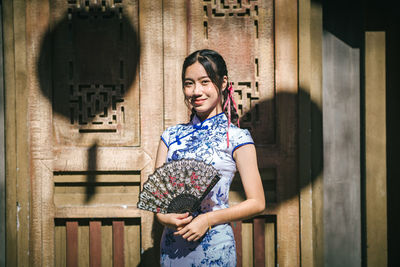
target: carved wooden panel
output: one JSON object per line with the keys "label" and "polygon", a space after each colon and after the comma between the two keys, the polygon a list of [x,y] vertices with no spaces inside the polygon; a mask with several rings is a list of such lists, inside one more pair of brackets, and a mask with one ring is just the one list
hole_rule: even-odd
{"label": "carved wooden panel", "polygon": [[139,87],[136,73],[139,59],[139,47],[137,30],[138,24],[138,8],[137,1],[88,1],[68,0],[56,3],[52,3],[53,17],[49,39],[50,47],[53,51],[52,63],[53,79],[53,108],[55,140],[57,145],[88,146],[96,141],[97,145],[118,146],[138,146],[140,141],[139,130]]}
{"label": "carved wooden panel", "polygon": [[241,127],[250,129],[255,140],[258,145],[266,145],[275,143],[275,119],[274,98],[275,94],[274,85],[274,44],[273,35],[274,16],[272,0],[206,0],[202,1],[192,1],[189,8],[188,35],[189,52],[208,47],[217,51],[226,59],[228,67],[228,75],[235,89],[235,94],[241,119]]}

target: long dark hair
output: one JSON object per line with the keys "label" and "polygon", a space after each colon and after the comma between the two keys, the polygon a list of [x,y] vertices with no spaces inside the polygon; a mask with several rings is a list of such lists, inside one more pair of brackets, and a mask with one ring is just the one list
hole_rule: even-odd
{"label": "long dark hair", "polygon": [[[223,58],[218,52],[208,49],[204,49],[193,52],[185,58],[182,69],[182,86],[183,86],[185,78],[186,69],[194,63],[199,62],[204,68],[208,76],[216,87],[220,90],[217,92],[223,96],[223,100],[222,107],[223,107],[228,98],[228,93],[229,81],[227,84],[226,88],[222,88],[224,76],[228,77],[228,73],[227,69],[226,64]],[[239,117],[236,111],[231,104],[231,122],[235,124],[237,123]],[[191,120],[195,114],[195,110],[192,108]],[[224,111],[227,116],[228,111],[224,110]]]}

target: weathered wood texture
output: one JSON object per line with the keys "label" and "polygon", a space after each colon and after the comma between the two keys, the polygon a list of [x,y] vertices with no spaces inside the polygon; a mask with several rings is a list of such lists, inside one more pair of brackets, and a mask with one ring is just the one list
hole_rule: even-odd
{"label": "weathered wood texture", "polygon": [[177,0],[163,0],[163,72],[164,84],[163,88],[164,96],[164,128],[180,123],[187,123],[189,116],[189,110],[185,104],[181,81],[182,65],[184,59],[189,53],[187,46],[187,1]]}
{"label": "weathered wood texture", "polygon": [[6,206],[5,200],[6,198],[5,165],[5,142],[4,144],[5,136],[5,117],[4,110],[5,112],[4,85],[4,76],[3,53],[3,26],[2,19],[3,21],[2,10],[3,12],[2,2],[0,2],[0,212],[1,210],[0,217],[0,266],[5,266],[6,260],[5,261],[6,253],[6,246],[5,248],[6,240],[5,236],[6,232],[5,210]]}
{"label": "weathered wood texture", "polygon": [[300,199],[301,262],[302,266],[323,266],[323,231],[322,227],[323,211],[322,136],[322,4],[316,1],[308,0],[301,0],[299,3],[299,173]]}
{"label": "weathered wood texture", "polygon": [[366,164],[366,228],[367,266],[387,266],[387,194],[386,183],[387,177],[386,164],[386,59],[386,49],[385,32],[365,32],[365,142]]}
{"label": "weathered wood texture", "polygon": [[323,38],[323,110],[324,188],[324,266],[361,266],[361,231],[360,160],[360,85],[359,50],[348,45],[329,32],[324,31]]}
{"label": "weathered wood texture", "polygon": [[279,143],[280,154],[286,155],[283,157],[277,157],[279,160],[277,191],[277,199],[280,206],[277,215],[277,241],[279,245],[277,248],[277,263],[281,266],[300,266],[300,241],[298,187],[297,128],[298,123],[297,106],[298,84],[298,74],[297,70],[298,62],[298,45],[297,18],[298,10],[297,1],[289,1],[275,1],[275,72],[277,99],[276,101],[278,117],[277,121],[278,127],[277,131]]}
{"label": "weathered wood texture", "polygon": [[113,226],[113,266],[116,267],[123,267],[125,258],[124,252],[124,222],[122,221],[113,221],[112,228]]}
{"label": "weathered wood texture", "polygon": [[[158,145],[160,141],[160,136],[164,129],[164,96],[160,93],[164,86],[163,80],[164,76],[163,65],[163,33],[163,14],[163,1],[154,1],[140,0],[138,4],[139,6],[139,37],[141,45],[141,52],[139,65],[140,71],[140,92],[141,122],[140,126],[141,138],[141,148],[152,158],[152,162],[141,170],[141,177],[142,185],[153,170],[154,166],[154,161]],[[141,264],[152,266],[159,264],[159,251],[157,248],[157,244],[160,237],[152,236],[160,230],[156,230],[157,224],[154,223],[154,215],[144,211],[141,216],[141,232],[142,236],[141,243],[142,247]]]}
{"label": "weathered wood texture", "polygon": [[55,234],[55,266],[136,266],[141,262],[140,251],[141,251],[140,244],[140,227],[139,220],[135,219],[117,219],[119,220],[95,218],[97,219],[89,221],[87,219],[73,220],[65,221],[61,219],[57,219]]}
{"label": "weathered wood texture", "polygon": [[36,266],[50,266],[54,261],[54,215],[52,170],[53,156],[53,147],[50,141],[53,137],[52,130],[52,108],[50,99],[46,96],[51,90],[51,77],[48,76],[40,80],[38,74],[41,67],[49,71],[52,69],[50,58],[46,56],[43,60],[39,60],[43,47],[41,47],[43,37],[48,32],[50,13],[50,7],[48,1],[26,1],[26,20],[27,82],[27,86],[29,101],[28,105],[29,109],[29,140],[30,144],[29,151],[30,162],[29,166],[30,170],[31,201],[30,212],[30,228],[31,232],[30,247],[30,253],[31,265]]}
{"label": "weathered wood texture", "polygon": [[234,234],[235,241],[236,247],[237,265],[238,266],[242,266],[242,222],[240,221],[235,221],[237,222],[232,222],[231,224]]}
{"label": "weathered wood texture", "polygon": [[[276,259],[280,266],[296,266],[300,264],[299,216],[297,158],[297,95],[298,91],[297,60],[298,53],[297,44],[297,1],[265,1],[233,1],[188,1],[188,52],[207,47],[219,51],[226,61],[228,66],[229,79],[233,84],[241,118],[240,125],[250,130],[257,146],[258,162],[266,194],[267,206],[265,213],[277,215],[277,241],[279,245]],[[237,204],[245,198],[237,178],[235,178],[230,196],[231,205]],[[245,242],[253,243],[247,239],[243,240],[243,265],[253,264],[252,247]],[[249,232],[252,226],[253,225],[242,224],[242,231]]]}
{"label": "weathered wood texture", "polygon": [[66,263],[67,267],[74,267],[78,266],[78,222],[74,221],[67,221],[66,224]]}
{"label": "weathered wood texture", "polygon": [[233,228],[236,245],[237,265],[238,267],[247,266],[262,266],[271,267],[276,266],[276,232],[275,230],[276,224],[275,220],[271,220],[272,217],[259,216],[251,220],[241,221],[231,223],[232,228]]}
{"label": "weathered wood texture", "polygon": [[[75,264],[87,265],[90,261],[90,224],[75,225],[70,219],[107,218],[140,218],[140,223],[128,226],[125,220],[124,257],[125,265],[137,264],[154,265],[158,263],[158,237],[151,234],[159,232],[152,214],[139,211],[135,206],[139,189],[153,169],[159,136],[166,127],[186,120],[188,113],[183,101],[180,80],[180,66],[186,54],[196,49],[207,47],[219,50],[227,61],[244,127],[250,129],[256,141],[260,168],[268,201],[265,213],[276,217],[276,239],[265,237],[264,242],[273,240],[274,244],[265,247],[280,266],[298,266],[300,257],[298,184],[297,177],[297,2],[292,0],[276,1],[271,0],[231,2],[224,6],[222,1],[147,1],[143,0],[103,1],[5,1],[5,50],[6,108],[11,111],[6,117],[7,181],[7,259],[10,266],[49,266],[70,258],[61,252],[64,247],[68,251],[68,240],[78,243],[79,251]],[[246,222],[242,228],[247,246],[243,246],[243,265],[253,264],[253,225]],[[112,233],[110,225],[101,225],[101,264],[107,264]],[[71,223],[64,235],[62,225],[54,225],[54,219]],[[141,242],[131,242],[133,238],[125,233],[141,234]],[[243,190],[232,199],[233,205],[243,199]],[[66,244],[58,245],[54,237],[65,240]],[[125,253],[133,247],[135,253]]]}
{"label": "weathered wood texture", "polygon": [[29,146],[29,132],[27,128],[28,122],[28,100],[29,96],[27,88],[27,79],[26,28],[26,8],[25,1],[21,0],[19,1],[3,1],[4,45],[5,83],[5,107],[7,111],[6,116],[6,179],[6,226],[7,238],[6,242],[7,252],[7,266],[29,266],[30,262],[29,255],[29,247],[30,233],[29,228],[30,222],[29,217],[30,197]]}
{"label": "weathered wood texture", "polygon": [[257,266],[264,266],[265,262],[265,256],[266,258],[265,251],[265,219],[263,218],[254,218],[253,221],[253,233],[254,261],[254,265]]}
{"label": "weathered wood texture", "polygon": [[99,221],[90,221],[89,224],[89,257],[90,261],[89,262],[91,267],[101,266],[102,252],[101,231],[101,222]]}

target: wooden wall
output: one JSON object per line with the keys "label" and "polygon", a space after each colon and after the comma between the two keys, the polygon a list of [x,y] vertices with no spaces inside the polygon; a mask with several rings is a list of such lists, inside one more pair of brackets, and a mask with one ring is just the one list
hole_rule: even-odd
{"label": "wooden wall", "polygon": [[302,266],[323,266],[323,203],[323,169],[322,162],[323,158],[322,151],[322,5],[319,1],[305,0],[299,1],[299,185],[301,189],[300,194],[301,246],[301,250]]}
{"label": "wooden wall", "polygon": [[[136,265],[139,261],[157,263],[158,237],[160,228],[151,216],[146,216],[132,206],[124,207],[121,203],[135,201],[141,183],[152,169],[152,159],[160,133],[165,127],[188,119],[181,92],[175,89],[180,87],[180,64],[188,51],[197,48],[195,40],[200,37],[192,32],[196,26],[203,36],[215,18],[205,16],[203,12],[212,7],[211,1],[195,3],[196,11],[188,11],[188,1],[138,1],[138,5],[129,3],[127,11],[139,14],[137,32],[142,41],[139,66],[141,78],[132,98],[124,100],[137,108],[131,115],[134,120],[129,124],[139,126],[121,139],[127,142],[116,144],[118,138],[105,142],[90,137],[76,138],[62,116],[52,114],[51,104],[44,94],[52,95],[50,78],[45,78],[44,86],[36,75],[40,41],[46,31],[55,26],[60,14],[51,11],[70,2],[5,0],[3,5],[4,39],[4,66],[7,112],[5,120],[6,139],[7,235],[7,261],[10,266],[64,265],[70,255],[81,255],[75,259],[84,265],[91,261],[90,252],[97,253],[104,264],[109,264],[111,255],[124,251],[125,266]],[[353,41],[343,42],[340,35],[327,31],[323,34],[323,7],[320,1],[302,0],[293,2],[289,1],[259,1],[268,4],[268,9],[249,9],[252,17],[248,20],[257,37],[257,48],[265,38],[267,45],[268,62],[273,61],[267,69],[269,86],[264,96],[269,118],[275,118],[276,122],[267,125],[269,133],[265,144],[257,148],[260,155],[262,175],[268,191],[267,213],[254,221],[244,221],[236,231],[241,235],[241,262],[243,266],[250,266],[261,259],[267,267],[278,263],[282,266],[333,266],[337,264],[360,266],[362,234],[361,213],[360,130],[360,55]],[[237,95],[248,90],[246,81],[255,68],[249,64],[249,71],[243,71],[244,78],[239,78]],[[123,170],[111,166],[110,152],[121,155]],[[239,201],[244,195],[236,188],[232,188],[232,201]],[[110,248],[118,234],[124,241],[116,244],[120,249],[115,252]],[[264,258],[258,255],[256,242],[263,243]],[[252,230],[265,231],[264,240],[259,240]],[[51,58],[44,58],[44,67],[51,70]],[[269,21],[263,26],[251,20],[265,18]],[[93,130],[82,126],[81,131],[87,133]],[[95,196],[87,198],[87,192],[96,192]],[[263,11],[274,13],[273,20]],[[258,84],[260,77],[248,84]],[[76,245],[73,250],[67,248],[71,243]],[[274,39],[263,35],[268,31]],[[62,61],[66,53],[55,59]],[[155,97],[161,90],[164,97]],[[96,185],[88,186],[88,179]],[[233,70],[240,77],[240,70]],[[96,156],[90,161],[90,153]],[[286,183],[297,186],[286,187]]]}
{"label": "wooden wall", "polygon": [[28,122],[28,101],[27,78],[25,17],[26,11],[25,1],[3,1],[3,7],[4,69],[4,73],[6,93],[5,97],[6,107],[6,164],[5,168],[6,172],[6,186],[7,190],[6,201],[6,230],[7,236],[6,241],[7,255],[6,259],[9,266],[30,266],[30,251],[29,247],[31,234],[29,217],[30,213],[30,181],[29,143]]}
{"label": "wooden wall", "polygon": [[4,76],[3,53],[3,26],[2,22],[3,18],[2,13],[2,2],[0,2],[0,266],[5,266],[5,254],[6,250],[5,243],[6,238],[5,236],[6,232],[5,221],[5,208],[6,206],[5,201],[6,197],[5,174],[5,139],[4,132],[5,134],[4,122],[5,116],[4,85]]}
{"label": "wooden wall", "polygon": [[349,46],[330,32],[325,31],[323,39],[323,117],[324,155],[324,234],[325,266],[361,266],[361,224],[360,159],[360,82],[359,50]]}
{"label": "wooden wall", "polygon": [[[245,127],[252,127],[259,140],[258,154],[269,201],[265,214],[256,221],[244,222],[239,234],[244,242],[262,245],[263,256],[259,255],[258,245],[242,247],[243,265],[263,261],[268,265],[295,266],[300,264],[299,205],[297,182],[297,95],[298,91],[297,62],[297,1],[255,1],[224,5],[220,2],[154,1],[88,1],[20,1],[5,1],[5,34],[7,103],[10,108],[7,118],[7,232],[7,263],[12,266],[47,266],[73,259],[86,263],[91,260],[91,252],[101,254],[105,261],[110,252],[108,245],[114,238],[114,222],[123,223],[117,232],[136,233],[133,241],[124,235],[125,239],[139,245],[124,255],[139,263],[156,264],[160,228],[149,213],[139,211],[135,205],[140,186],[152,170],[159,135],[165,127],[187,119],[187,110],[184,104],[179,80],[181,62],[190,50],[215,45],[232,63],[232,80],[237,84],[236,93],[244,115],[248,113],[244,121]],[[95,26],[100,14],[84,12],[97,9],[109,12],[110,23],[103,25],[108,30],[103,33],[113,39],[111,46],[119,48],[116,54],[105,53],[102,57],[94,52],[106,42],[95,43],[92,48],[84,41],[93,40],[90,26],[80,27],[84,22],[76,20],[76,16],[89,17]],[[122,37],[108,28],[110,24],[122,31],[131,24],[140,41],[140,56],[137,69],[133,68],[120,45]],[[116,117],[90,113],[103,103],[95,104],[91,98],[97,92],[106,93],[106,84],[117,87],[117,109],[110,110]],[[254,50],[241,49],[246,45],[240,42],[235,43],[236,49],[232,52],[217,46],[217,41],[230,48],[229,39],[218,39],[226,30],[220,27],[219,20],[236,22],[227,24],[231,32],[240,31],[243,24],[251,30],[242,31],[243,40],[254,46]],[[102,60],[110,62],[111,71],[102,70]],[[253,234],[252,228],[265,233],[264,240]],[[258,107],[271,123],[260,119]],[[206,22],[211,27],[207,35],[203,34]],[[127,80],[126,72],[134,80],[131,85]],[[101,247],[89,240],[101,240]],[[99,64],[84,64],[93,59]],[[243,55],[250,59],[243,64]],[[232,204],[241,199],[232,197]],[[120,92],[126,87],[126,95]]]}
{"label": "wooden wall", "polygon": [[366,196],[365,202],[366,210],[366,259],[367,266],[387,266],[387,260],[388,254],[387,247],[387,184],[386,180],[387,176],[386,143],[386,47],[385,32],[375,32],[369,31],[365,33],[365,134],[366,180],[365,184]]}

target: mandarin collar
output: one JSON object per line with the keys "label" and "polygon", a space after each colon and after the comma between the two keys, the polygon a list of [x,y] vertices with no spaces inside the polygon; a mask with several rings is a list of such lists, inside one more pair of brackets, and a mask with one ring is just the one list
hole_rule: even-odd
{"label": "mandarin collar", "polygon": [[201,121],[199,117],[195,114],[192,119],[191,124],[198,127],[201,126],[205,126],[214,124],[217,119],[220,118],[224,118],[226,119],[225,113],[223,112],[220,113],[215,115],[211,117],[206,119],[203,121]]}

